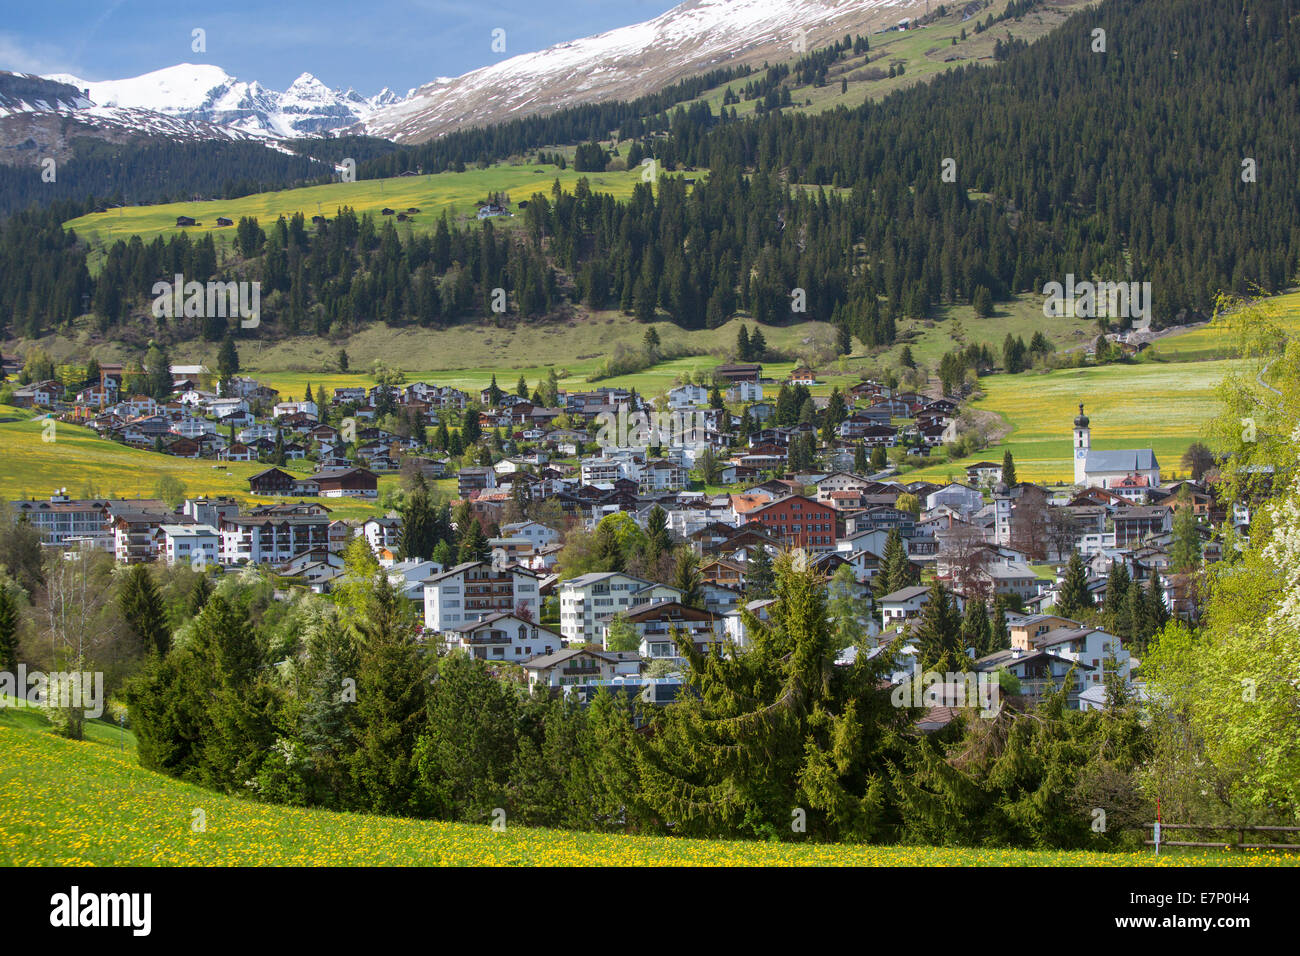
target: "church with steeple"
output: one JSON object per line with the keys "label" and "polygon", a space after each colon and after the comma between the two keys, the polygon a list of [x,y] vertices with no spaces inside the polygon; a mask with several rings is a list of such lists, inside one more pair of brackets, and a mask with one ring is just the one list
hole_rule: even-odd
{"label": "church with steeple", "polygon": [[1074,419],[1073,440],[1074,462],[1074,483],[1078,486],[1110,489],[1139,487],[1156,488],[1160,486],[1160,470],[1153,449],[1134,449],[1099,451],[1091,449],[1090,420],[1084,412],[1084,405],[1080,403],[1078,416]]}

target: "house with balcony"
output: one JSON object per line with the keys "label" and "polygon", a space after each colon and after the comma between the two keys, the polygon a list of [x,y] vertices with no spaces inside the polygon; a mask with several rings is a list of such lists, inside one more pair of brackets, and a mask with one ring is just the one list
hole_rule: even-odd
{"label": "house with balcony", "polygon": [[1026,697],[1031,704],[1036,704],[1051,694],[1058,692],[1068,684],[1068,704],[1073,709],[1080,709],[1079,696],[1088,688],[1097,685],[1091,679],[1092,667],[1046,650],[1026,651],[1013,647],[976,660],[974,665],[977,672],[989,673],[1004,670],[1016,678],[1019,683],[1020,694]]}
{"label": "house with balcony", "polygon": [[424,580],[424,616],[426,629],[446,633],[496,614],[507,613],[528,620],[537,620],[540,615],[539,577],[535,572],[518,565],[495,569],[490,562],[477,561],[460,564]]}
{"label": "house with balcony", "polygon": [[155,536],[162,525],[166,522],[175,520],[175,514],[123,511],[115,514],[110,524],[114,537],[114,556],[117,563],[132,564],[153,561],[157,554]]}
{"label": "house with balcony", "polygon": [[223,518],[218,526],[221,533],[221,563],[227,565],[250,564],[281,564],[313,549],[329,549],[329,517],[324,514],[272,514],[235,516]]}
{"label": "house with balcony", "polygon": [[110,516],[110,503],[106,500],[74,500],[61,493],[53,495],[47,500],[24,500],[11,503],[16,516],[27,521],[40,532],[42,544],[60,544],[69,538],[90,536],[103,533]]}
{"label": "house with balcony", "polygon": [[527,675],[530,688],[540,684],[549,687],[565,687],[589,684],[600,681],[609,681],[614,678],[622,661],[621,655],[584,647],[559,650],[524,661],[522,665]]}
{"label": "house with balcony", "polygon": [[217,528],[209,524],[161,524],[155,532],[153,546],[159,560],[169,565],[184,564],[201,568],[219,564],[221,535]]}
{"label": "house with balcony", "polygon": [[676,600],[659,600],[633,608],[626,613],[607,616],[600,621],[602,645],[608,647],[609,627],[618,616],[624,617],[637,633],[639,653],[644,660],[668,660],[675,663],[684,662],[679,653],[674,634],[691,642],[700,653],[707,653],[711,645],[719,643],[722,638],[722,618],[714,613],[685,605]]}
{"label": "house with balcony", "polygon": [[482,660],[519,663],[535,658],[552,654],[564,648],[560,633],[513,614],[503,612],[491,615],[443,633],[448,649],[464,650],[469,656]]}
{"label": "house with balcony", "polygon": [[560,586],[561,632],[567,642],[599,641],[602,633],[602,620],[614,614],[626,613],[641,605],[664,600],[680,601],[684,594],[680,590],[620,572],[597,572],[583,575],[564,581]]}

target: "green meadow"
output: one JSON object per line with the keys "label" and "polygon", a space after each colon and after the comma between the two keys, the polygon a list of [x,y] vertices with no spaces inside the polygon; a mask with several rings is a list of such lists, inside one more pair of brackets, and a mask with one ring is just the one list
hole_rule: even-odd
{"label": "green meadow", "polygon": [[97,726],[82,743],[58,738],[42,727],[40,717],[17,723],[0,707],[0,866],[309,866],[330,865],[545,866],[1229,866],[1294,866],[1300,857],[1282,852],[1153,852],[1029,851],[1002,849],[680,839],[668,837],[572,832],[511,826],[499,831],[485,825],[447,823],[277,806],[214,793],[140,768],[126,739],[113,739]]}
{"label": "green meadow", "polygon": [[[344,205],[379,218],[385,206],[401,213],[412,207],[420,210],[411,221],[394,224],[402,231],[431,231],[445,211],[453,218],[473,219],[490,192],[507,193],[515,204],[539,192],[549,194],[556,179],[571,193],[580,179],[586,177],[593,191],[606,192],[618,198],[628,198],[642,175],[640,170],[594,173],[530,164],[497,164],[481,169],[345,183],[341,182],[254,194],[236,199],[173,203],[113,209],[67,221],[65,228],[72,229],[96,246],[139,235],[145,241],[183,231],[194,236],[210,234],[226,244],[233,238],[235,227],[217,227],[216,220],[220,215],[237,223],[242,216],[256,217],[265,230],[281,216],[302,213],[308,220],[317,214],[332,219]],[[188,215],[202,225],[178,229],[175,218]],[[496,226],[511,220],[500,217],[493,220]]]}
{"label": "green meadow", "polygon": [[[56,422],[52,433],[47,431],[45,418],[32,416],[30,411],[0,405],[0,499],[44,498],[65,486],[74,498],[87,493],[94,497],[152,498],[159,479],[169,475],[182,481],[190,495],[232,495],[248,504],[272,502],[277,499],[250,497],[247,477],[269,466],[257,463],[225,462],[223,468],[214,468],[212,461],[184,459],[132,448],[101,438],[87,428]],[[338,518],[364,518],[378,511],[378,503],[345,498],[300,499],[321,502]],[[315,469],[302,467],[303,462],[290,462],[284,470],[305,475]],[[398,479],[392,475],[380,477],[380,495]]]}
{"label": "green meadow", "polygon": [[960,476],[965,465],[980,459],[998,460],[1007,448],[1013,453],[1019,479],[1044,482],[1073,481],[1072,424],[1082,401],[1089,419],[1093,449],[1153,448],[1166,478],[1184,471],[1180,463],[1184,450],[1201,436],[1203,425],[1217,413],[1216,387],[1234,363],[1231,359],[1189,363],[1136,363],[984,377],[980,384],[986,394],[971,407],[996,415],[1011,429],[1001,443],[973,457],[910,472],[907,477],[938,478]]}

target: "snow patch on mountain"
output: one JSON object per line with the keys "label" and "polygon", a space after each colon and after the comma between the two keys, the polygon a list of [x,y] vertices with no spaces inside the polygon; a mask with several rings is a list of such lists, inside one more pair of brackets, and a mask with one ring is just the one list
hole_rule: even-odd
{"label": "snow patch on mountain", "polygon": [[688,0],[660,16],[644,22],[513,57],[452,79],[442,78],[417,89],[400,102],[377,110],[363,122],[366,133],[416,143],[459,127],[478,125],[586,102],[635,98],[659,89],[689,75],[732,63],[788,60],[798,55],[799,49],[811,50],[849,32],[866,32],[891,26],[925,9],[924,0]]}
{"label": "snow patch on mountain", "polygon": [[46,78],[75,87],[96,107],[143,110],[175,119],[207,123],[226,130],[238,137],[290,138],[307,135],[320,135],[357,125],[379,108],[395,103],[398,98],[387,89],[369,99],[351,90],[335,91],[311,74],[304,72],[283,92],[268,89],[255,81],[242,81],[211,64],[180,64],[131,78],[118,80],[88,81],[65,73]]}

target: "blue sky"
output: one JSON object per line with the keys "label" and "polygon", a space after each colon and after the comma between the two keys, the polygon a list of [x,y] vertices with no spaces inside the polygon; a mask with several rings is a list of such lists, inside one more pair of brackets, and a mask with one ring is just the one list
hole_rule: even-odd
{"label": "blue sky", "polygon": [[[46,0],[42,2],[6,1],[0,24],[0,69],[45,74],[65,71],[89,80],[119,79],[184,62],[212,63],[241,79],[282,90],[302,72],[311,72],[333,88],[353,87],[367,96],[386,86],[400,93],[440,76],[456,75],[504,58],[490,49],[493,29],[506,30],[506,56],[537,50],[553,44],[652,18],[676,5],[674,0],[318,0],[231,0],[203,4],[190,0]],[[191,51],[191,34],[196,26],[206,30],[207,53]]]}

